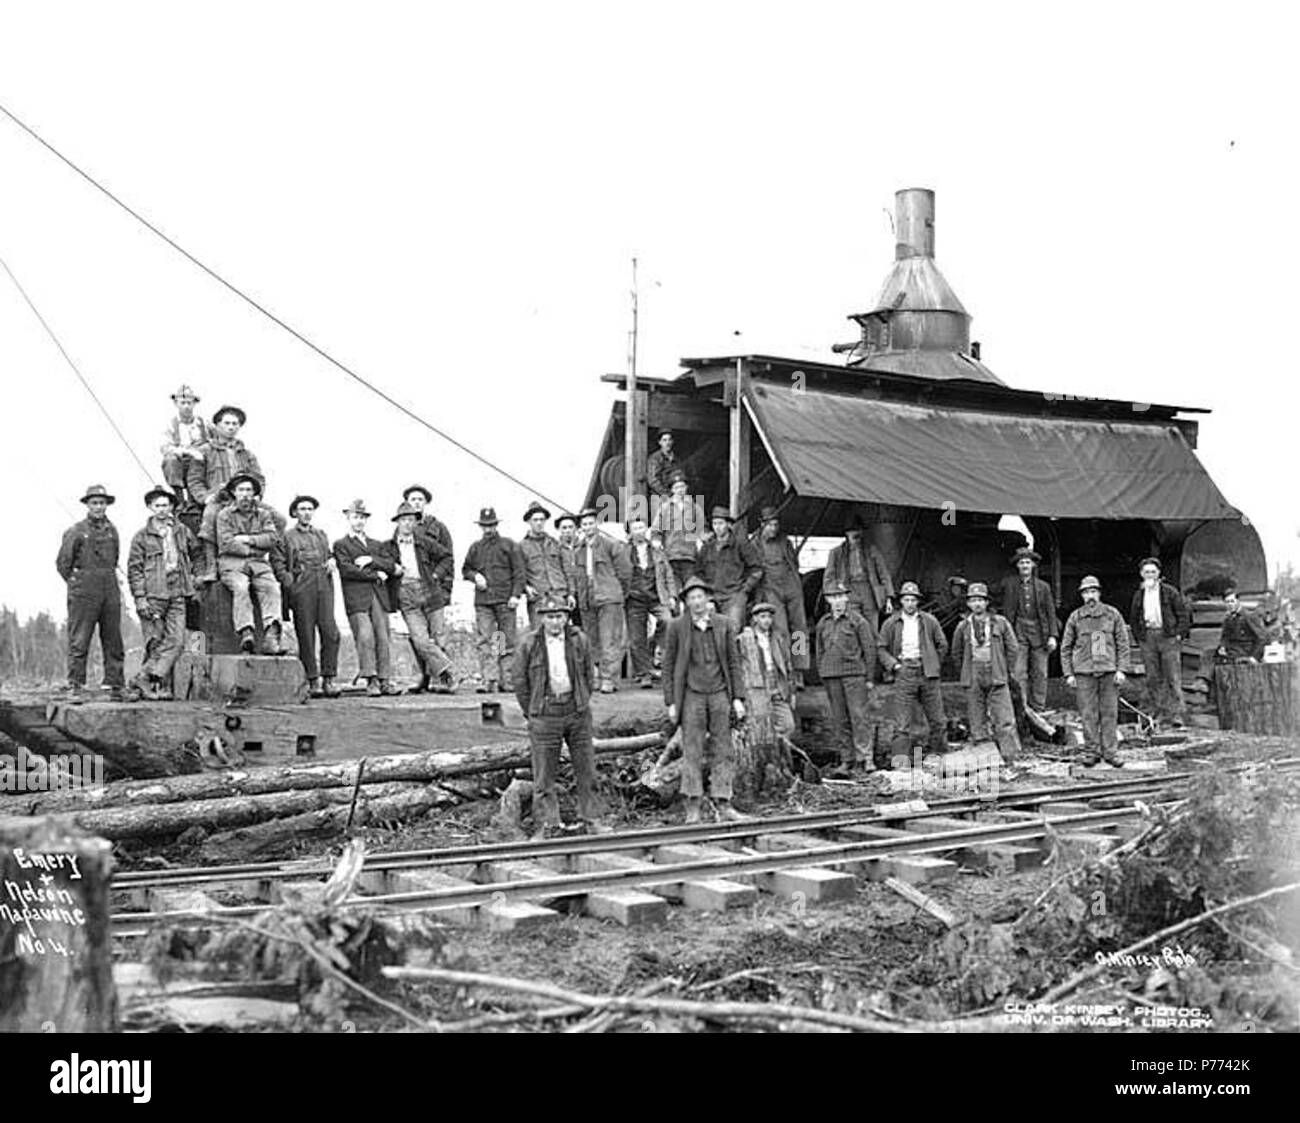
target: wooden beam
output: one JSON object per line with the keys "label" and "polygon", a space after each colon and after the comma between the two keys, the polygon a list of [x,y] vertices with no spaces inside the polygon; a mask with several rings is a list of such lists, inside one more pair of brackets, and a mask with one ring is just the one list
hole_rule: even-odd
{"label": "wooden beam", "polygon": [[648,443],[648,393],[644,390],[636,390],[629,395],[630,418],[627,424],[627,439],[625,443],[627,460],[624,472],[625,497],[621,507],[630,517],[632,496],[648,496],[647,471]]}
{"label": "wooden beam", "polygon": [[728,420],[725,412],[713,402],[685,397],[681,395],[650,392],[648,403],[648,425],[657,429],[666,428],[693,433],[720,435],[728,432]]}
{"label": "wooden beam", "polygon": [[734,376],[728,379],[726,396],[730,413],[729,446],[729,507],[734,515],[739,515],[743,509],[749,482],[750,446],[750,424],[743,400],[747,377],[743,359],[737,359]]}

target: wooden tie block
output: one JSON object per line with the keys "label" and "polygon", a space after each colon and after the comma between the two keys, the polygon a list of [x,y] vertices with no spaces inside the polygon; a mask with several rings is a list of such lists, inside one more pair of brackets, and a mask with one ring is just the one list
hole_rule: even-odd
{"label": "wooden tie block", "polygon": [[[582,907],[584,914],[601,919],[611,919],[624,926],[661,923],[667,919],[667,903],[664,897],[636,888],[608,888],[590,891],[583,900]],[[606,872],[602,870],[581,870],[570,857],[556,856],[539,860],[539,864],[551,871],[559,873]]]}

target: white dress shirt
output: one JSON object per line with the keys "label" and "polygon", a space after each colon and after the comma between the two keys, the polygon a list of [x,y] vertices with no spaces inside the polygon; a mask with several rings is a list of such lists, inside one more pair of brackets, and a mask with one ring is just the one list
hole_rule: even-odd
{"label": "white dress shirt", "polygon": [[572,685],[568,671],[566,655],[566,644],[564,635],[552,636],[548,634],[545,638],[547,653],[550,688],[553,695],[564,695],[572,692]]}
{"label": "white dress shirt", "polygon": [[1158,583],[1154,588],[1144,588],[1143,593],[1144,614],[1145,622],[1148,628],[1154,629],[1162,627],[1162,618],[1160,600],[1160,588]]}
{"label": "white dress shirt", "polygon": [[911,615],[904,613],[902,617],[901,658],[905,660],[921,658],[920,640],[919,613]]}

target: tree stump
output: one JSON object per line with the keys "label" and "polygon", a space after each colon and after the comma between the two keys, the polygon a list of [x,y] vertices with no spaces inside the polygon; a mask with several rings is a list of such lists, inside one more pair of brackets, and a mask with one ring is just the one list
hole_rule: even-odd
{"label": "tree stump", "polygon": [[794,780],[793,763],[783,737],[774,726],[770,698],[765,690],[748,690],[745,698],[746,716],[742,725],[733,731],[736,760],[734,787],[735,794],[745,804],[750,805],[763,794],[786,790]]}
{"label": "tree stump", "polygon": [[109,915],[109,887],[112,865],[110,844],[50,819],[0,817],[0,1032],[110,1032],[117,1029],[117,999],[113,981]]}
{"label": "tree stump", "polygon": [[1297,712],[1295,680],[1295,667],[1289,663],[1261,664],[1222,664],[1215,668],[1215,683],[1220,729],[1258,734],[1285,735],[1300,732],[1300,716]]}

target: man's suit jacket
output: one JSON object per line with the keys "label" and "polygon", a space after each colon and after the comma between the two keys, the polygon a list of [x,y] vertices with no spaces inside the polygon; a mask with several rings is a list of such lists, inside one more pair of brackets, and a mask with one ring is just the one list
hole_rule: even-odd
{"label": "man's suit jacket", "polygon": [[[385,613],[392,611],[387,586],[387,577],[396,567],[387,544],[379,540],[367,537],[364,545],[350,534],[334,542],[333,554],[337,563],[342,586],[346,614],[369,613],[372,593],[377,596]],[[369,554],[372,562],[363,568],[356,564],[356,559]]]}
{"label": "man's suit jacket", "polygon": [[[1044,642],[1049,638],[1060,638],[1060,625],[1057,617],[1055,601],[1050,585],[1044,579],[1034,576],[1032,580],[1035,586],[1037,615],[1041,637]],[[1002,609],[1001,613],[1014,627],[1019,616],[1019,599],[1021,580],[1017,573],[1006,577],[1001,581]]]}
{"label": "man's suit jacket", "polygon": [[[665,704],[677,705],[680,717],[686,689],[687,670],[690,659],[692,618],[690,612],[685,612],[669,624],[664,650],[663,665],[672,672],[663,676]],[[721,613],[712,613],[711,618],[711,634],[717,647],[719,661],[729,697],[733,700],[744,700],[744,675],[737,637],[729,620]]]}

